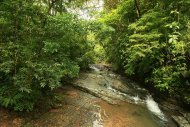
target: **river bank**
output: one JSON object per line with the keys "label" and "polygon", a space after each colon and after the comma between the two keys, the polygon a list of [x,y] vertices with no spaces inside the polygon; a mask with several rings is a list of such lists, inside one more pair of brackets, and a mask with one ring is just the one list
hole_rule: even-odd
{"label": "river bank", "polygon": [[[160,109],[171,118],[172,122],[173,120],[177,126],[182,127],[190,127],[190,114],[189,107],[187,107],[178,102],[177,99],[171,97],[166,94],[160,93],[156,90],[153,88],[149,87],[145,87],[145,89],[148,89],[150,94],[151,94],[158,104]],[[127,80],[128,83],[132,83],[132,85],[137,87],[137,89],[144,89],[144,85],[141,85],[134,82],[130,80],[129,79],[125,79],[125,75],[121,72],[119,72],[124,79],[125,80]],[[100,71],[101,70],[111,70],[113,73],[114,71],[111,67],[111,66],[107,64],[103,64],[102,66],[95,65],[97,69],[98,67]],[[132,79],[136,80],[133,78],[132,78]],[[95,70],[97,70],[96,68]],[[123,80],[122,78],[121,80]],[[122,91],[121,89],[120,91]],[[125,91],[127,91],[126,89]],[[117,75],[117,72],[116,73]]]}
{"label": "river bank", "polygon": [[179,127],[190,127],[186,119],[189,116],[184,116],[189,112],[183,112],[186,114],[180,114],[176,108],[173,111],[171,104],[163,101],[164,103],[158,102],[160,103],[155,102],[152,96],[149,91],[141,87],[136,83],[112,71],[107,67],[100,65],[92,65],[91,70],[81,73],[79,77],[70,83],[54,91],[54,92],[57,97],[58,101],[56,106],[47,108],[45,102],[42,103],[40,107],[36,111],[25,113],[19,113],[10,111],[6,109],[0,109],[0,127],[67,127]]}

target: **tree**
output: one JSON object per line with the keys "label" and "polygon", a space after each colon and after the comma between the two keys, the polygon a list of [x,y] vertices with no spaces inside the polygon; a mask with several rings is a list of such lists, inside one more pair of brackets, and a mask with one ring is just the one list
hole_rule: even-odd
{"label": "tree", "polygon": [[[51,15],[47,14],[46,3],[43,1],[11,0],[1,1],[0,8],[0,16],[0,35],[1,36],[0,43],[0,55],[1,53],[0,62],[0,105],[7,107],[13,108],[20,111],[26,110],[31,111],[42,96],[48,96],[52,90],[61,86],[60,81],[63,79],[68,80],[66,79],[77,77],[80,67],[85,67],[89,64],[91,56],[87,55],[92,51],[92,45],[86,40],[87,32],[87,23],[79,20],[73,15],[66,12],[59,12],[55,15]],[[53,3],[56,1],[51,1],[52,5],[57,7],[59,3]],[[43,4],[38,2],[44,2]]]}
{"label": "tree", "polygon": [[[152,85],[158,89],[158,90],[167,92],[171,95],[177,95],[175,94],[182,95],[178,98],[183,100],[186,103],[190,103],[189,94],[190,87],[189,86],[189,76],[186,76],[189,72],[189,43],[190,41],[187,32],[189,29],[189,10],[190,2],[187,0],[168,0],[170,1],[156,0],[152,1],[148,0],[123,0],[117,5],[116,9],[111,9],[107,14],[106,12],[98,22],[103,26],[96,37],[101,39],[101,43],[104,47],[108,55],[109,59],[116,67],[125,71],[128,76],[133,76],[137,77],[148,84]],[[184,78],[184,72],[186,75]]]}

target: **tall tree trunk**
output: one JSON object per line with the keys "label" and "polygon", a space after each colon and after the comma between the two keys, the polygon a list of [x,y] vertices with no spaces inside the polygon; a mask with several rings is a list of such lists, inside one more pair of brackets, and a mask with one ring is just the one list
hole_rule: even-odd
{"label": "tall tree trunk", "polygon": [[135,4],[135,7],[137,11],[137,15],[139,19],[141,15],[140,9],[139,5],[140,7],[139,2],[138,0],[134,0]]}

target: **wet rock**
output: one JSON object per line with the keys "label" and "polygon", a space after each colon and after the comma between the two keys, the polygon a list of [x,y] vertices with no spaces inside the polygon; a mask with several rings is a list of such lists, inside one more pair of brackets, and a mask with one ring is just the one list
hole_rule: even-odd
{"label": "wet rock", "polygon": [[173,120],[177,123],[179,127],[190,127],[190,125],[188,121],[186,120],[187,119],[181,116],[172,116]]}
{"label": "wet rock", "polygon": [[98,71],[107,70],[106,67],[105,67],[101,65],[92,64],[91,66],[90,64],[90,68],[95,71]]}
{"label": "wet rock", "polygon": [[103,78],[103,76],[101,75],[97,75],[97,78]]}
{"label": "wet rock", "polygon": [[21,126],[23,122],[24,121],[20,118],[15,118],[13,121],[13,123],[14,127],[21,127]]}
{"label": "wet rock", "polygon": [[113,85],[112,84],[112,88],[122,93],[127,94],[132,96],[136,96],[135,95],[134,91],[131,90],[125,86]]}
{"label": "wet rock", "polygon": [[[105,102],[114,106],[120,107],[122,103],[132,103],[136,105],[140,105],[144,107],[145,106],[144,104],[148,94],[150,93],[147,90],[142,88],[135,83],[130,80],[126,80],[126,79],[116,74],[110,72],[98,66],[92,66],[92,68],[90,68],[96,72],[89,72],[80,74],[80,78],[76,80],[75,80],[71,83],[76,89],[92,95],[99,98]],[[141,114],[143,114],[137,111],[130,114],[134,117],[142,117]],[[171,119],[172,125],[167,127],[176,127],[176,125]],[[169,106],[167,108],[169,111],[172,107],[175,111],[175,107]],[[165,117],[161,117],[160,121],[161,119]],[[185,126],[183,127],[187,127],[189,126]],[[154,126],[149,126],[152,127]]]}
{"label": "wet rock", "polygon": [[7,121],[2,122],[0,123],[0,127],[8,127],[9,126]]}
{"label": "wet rock", "polygon": [[111,73],[107,75],[110,77],[115,78],[118,76],[112,73]]}
{"label": "wet rock", "polygon": [[102,91],[100,91],[88,88],[84,86],[82,86],[78,84],[72,84],[74,87],[82,91],[90,94],[96,97],[100,98],[105,101],[109,103],[110,104],[117,104],[115,101],[108,97],[104,96]]}
{"label": "wet rock", "polygon": [[190,124],[190,113],[182,113],[183,115]]}
{"label": "wet rock", "polygon": [[190,124],[190,114],[189,112],[186,116],[186,118]]}
{"label": "wet rock", "polygon": [[178,106],[174,104],[166,102],[161,102],[160,105],[161,106],[163,110],[168,111],[181,111],[182,109]]}
{"label": "wet rock", "polygon": [[107,81],[102,80],[104,81],[100,81],[97,83],[101,86],[106,87],[110,84],[108,84]]}

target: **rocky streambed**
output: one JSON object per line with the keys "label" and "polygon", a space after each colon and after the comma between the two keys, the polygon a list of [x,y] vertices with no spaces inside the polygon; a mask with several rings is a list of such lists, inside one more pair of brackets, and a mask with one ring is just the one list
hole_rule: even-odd
{"label": "rocky streambed", "polygon": [[159,104],[155,102],[150,93],[146,89],[142,88],[137,84],[111,71],[106,67],[102,65],[91,65],[91,70],[87,72],[82,72],[79,77],[71,83],[63,86],[55,91],[56,94],[59,99],[58,105],[53,108],[49,108],[48,110],[44,110],[45,106],[42,102],[41,108],[37,111],[30,113],[22,114],[14,112],[9,111],[4,109],[0,109],[0,127],[190,127],[189,122],[189,113],[184,111],[178,107],[169,103],[165,102],[160,102]]}
{"label": "rocky streambed", "polygon": [[[99,98],[108,104],[113,107],[108,112],[115,110],[116,114],[121,111],[123,116],[123,120],[128,118],[132,119],[137,122],[134,122],[133,126],[142,127],[190,127],[190,114],[186,111],[179,107],[171,103],[166,100],[159,103],[155,102],[149,91],[141,87],[136,83],[117,74],[105,67],[100,65],[91,65],[92,71],[81,73],[80,77],[72,83],[74,87]],[[124,124],[121,126],[128,126],[130,127],[129,122],[121,122]],[[103,122],[103,126],[107,127],[106,122]],[[128,108],[130,111],[125,112]],[[104,106],[103,108],[105,111],[106,109]],[[129,116],[130,113],[134,115]],[[109,121],[115,121],[113,119]]]}

